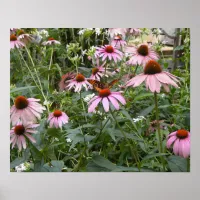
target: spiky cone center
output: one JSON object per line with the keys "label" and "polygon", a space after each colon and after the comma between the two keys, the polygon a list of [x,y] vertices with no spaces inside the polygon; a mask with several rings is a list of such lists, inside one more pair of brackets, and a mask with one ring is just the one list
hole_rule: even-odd
{"label": "spiky cone center", "polygon": [[82,82],[85,81],[85,77],[81,74],[78,74],[76,77],[76,81],[78,82]]}
{"label": "spiky cone center", "polygon": [[185,129],[181,129],[177,131],[176,136],[181,139],[183,139],[187,137],[188,137],[188,131],[184,130]]}
{"label": "spiky cone center", "polygon": [[144,68],[144,74],[151,74],[149,75],[153,74],[160,73],[162,72],[162,69],[159,63],[153,60],[149,60],[146,64]]}
{"label": "spiky cone center", "polygon": [[94,75],[98,73],[99,71],[99,69],[95,67],[96,68],[92,68],[92,74]]}
{"label": "spiky cone center", "polygon": [[56,40],[52,37],[50,37],[49,36],[48,41]]}
{"label": "spiky cone center", "polygon": [[119,35],[118,35],[114,37],[114,40],[122,40],[122,37]]}
{"label": "spiky cone center", "polygon": [[18,35],[18,36],[26,33],[22,30],[19,30]]}
{"label": "spiky cone center", "polygon": [[111,93],[110,89],[106,88],[99,91],[99,96],[102,97],[108,97]]}
{"label": "spiky cone center", "polygon": [[25,129],[23,125],[16,125],[14,129],[15,134],[21,136],[19,135],[23,135],[25,133]]}
{"label": "spiky cone center", "polygon": [[107,53],[113,53],[114,52],[114,48],[113,47],[109,45],[109,46],[106,47],[105,50]]}
{"label": "spiky cone center", "polygon": [[140,45],[138,49],[137,50],[138,53],[143,56],[147,56],[149,52],[148,46],[146,45]]}
{"label": "spiky cone center", "polygon": [[12,34],[11,36],[10,34],[10,41],[16,41],[17,39],[16,35]]}
{"label": "spiky cone center", "polygon": [[59,110],[55,110],[53,114],[55,116],[53,117],[58,117],[62,116],[62,112]]}
{"label": "spiky cone center", "polygon": [[27,98],[26,98],[23,96],[18,96],[15,100],[15,107],[18,109],[23,109],[27,107],[28,107],[29,102],[28,102]]}

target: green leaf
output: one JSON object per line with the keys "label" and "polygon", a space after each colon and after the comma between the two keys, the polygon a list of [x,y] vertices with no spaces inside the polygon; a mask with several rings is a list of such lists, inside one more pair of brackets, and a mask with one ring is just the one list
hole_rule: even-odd
{"label": "green leaf", "polygon": [[139,116],[146,116],[147,115],[154,109],[155,105],[152,105],[148,107],[143,110],[139,113]]}
{"label": "green leaf", "polygon": [[156,154],[152,154],[145,156],[142,160],[142,162],[147,160],[151,158],[157,157],[164,156],[168,155],[168,153],[154,153]]}
{"label": "green leaf", "polygon": [[99,155],[97,155],[93,157],[92,160],[95,164],[103,168],[109,169],[110,170],[114,170],[116,167],[117,166],[105,158]]}
{"label": "green leaf", "polygon": [[174,47],[174,51],[180,50],[184,49],[184,45],[179,45],[181,46],[177,46],[175,49]]}
{"label": "green leaf", "polygon": [[56,128],[48,128],[47,133],[49,135],[53,137],[57,137],[57,138],[61,136],[60,131],[60,129]]}
{"label": "green leaf", "polygon": [[167,159],[168,164],[171,171],[174,172],[187,172],[187,159],[183,158],[179,156],[177,156],[171,155],[173,156],[169,156]]}
{"label": "green leaf", "polygon": [[32,89],[37,87],[35,86],[28,86],[24,87],[21,87],[12,89],[10,92],[11,93],[17,92],[23,90]]}
{"label": "green leaf", "polygon": [[139,95],[137,95],[134,99],[134,101],[137,101],[143,99],[147,97],[152,97],[153,95],[153,93],[143,93]]}
{"label": "green leaf", "polygon": [[64,166],[64,162],[63,161],[59,161],[53,160],[55,161],[51,161],[51,163],[46,163],[43,167],[42,171],[45,172],[61,172]]}
{"label": "green leaf", "polygon": [[[117,166],[117,168],[111,171],[114,172],[139,172],[139,169],[136,167],[131,167]],[[154,171],[149,169],[143,168],[141,168],[140,171],[143,172],[152,172]]]}

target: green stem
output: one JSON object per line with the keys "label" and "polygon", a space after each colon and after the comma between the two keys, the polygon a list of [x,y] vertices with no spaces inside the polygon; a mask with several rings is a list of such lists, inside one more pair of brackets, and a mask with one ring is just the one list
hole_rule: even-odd
{"label": "green stem", "polygon": [[[51,50],[51,54],[49,66],[48,71],[48,89],[49,91],[49,74],[52,63],[53,53],[53,47]],[[48,95],[48,91],[47,92]]]}
{"label": "green stem", "polygon": [[49,107],[46,96],[44,94],[42,85],[40,79],[38,75],[38,73],[36,69],[35,65],[29,51],[25,45],[25,47],[26,51],[29,57],[29,59],[30,59],[35,72],[37,78],[40,86],[40,90],[44,99],[47,103],[47,110],[49,114]]}
{"label": "green stem", "polygon": [[[157,94],[155,91],[154,96],[155,104],[156,118],[157,126],[158,140],[159,152],[162,153],[163,153],[162,137],[161,135],[160,128],[159,118],[158,103]],[[165,166],[163,157],[161,157],[162,162],[163,166],[163,170],[165,171]]]}
{"label": "green stem", "polygon": [[81,93],[81,90],[80,93],[80,98],[81,100],[84,113],[84,115],[86,123],[87,123],[86,111],[85,107]]}
{"label": "green stem", "polygon": [[190,172],[190,158],[188,156],[187,161],[187,172]]}
{"label": "green stem", "polygon": [[[139,65],[137,64],[134,72],[134,76],[135,76]],[[127,86],[124,92],[124,96],[125,95],[128,89],[128,88]],[[129,70],[128,77],[130,75],[130,71],[132,70]],[[130,66],[130,68],[131,68],[131,67]]]}
{"label": "green stem", "polygon": [[137,153],[132,150],[132,147],[125,133],[119,124],[112,111],[110,109],[110,112],[117,125],[119,129],[123,135],[126,141],[127,142],[130,149],[130,151],[132,155],[133,159],[136,163],[139,171],[140,171],[140,161],[138,161],[136,154]]}

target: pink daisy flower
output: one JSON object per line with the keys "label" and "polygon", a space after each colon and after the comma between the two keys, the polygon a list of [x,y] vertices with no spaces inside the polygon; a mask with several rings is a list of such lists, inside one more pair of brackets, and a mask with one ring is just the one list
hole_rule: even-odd
{"label": "pink daisy flower", "polygon": [[23,42],[19,41],[15,35],[13,34],[11,35],[10,36],[10,49],[19,48],[26,46],[25,45]]}
{"label": "pink daisy flower", "polygon": [[69,117],[63,112],[59,110],[55,110],[54,112],[50,113],[50,114],[47,121],[48,121],[51,128],[54,127],[59,128],[59,127],[61,128],[64,124],[68,123]]}
{"label": "pink daisy flower", "polygon": [[77,74],[75,78],[71,80],[66,81],[67,84],[69,84],[65,87],[69,90],[73,88],[74,88],[75,93],[76,92],[80,92],[82,88],[82,85],[86,90],[87,91],[89,87],[91,90],[92,86],[83,75],[79,73],[80,74]]}
{"label": "pink daisy flower", "polygon": [[127,32],[127,28],[109,28],[108,31],[111,37],[112,38],[118,35],[122,35],[122,37],[125,37]]}
{"label": "pink daisy flower", "polygon": [[60,91],[61,91],[65,90],[66,86],[70,83],[66,83],[67,80],[74,79],[76,76],[76,74],[72,72],[69,72],[65,74],[62,76],[60,83],[59,81],[59,85]]}
{"label": "pink daisy flower", "polygon": [[89,104],[88,111],[89,112],[95,112],[95,108],[97,107],[100,102],[102,102],[105,112],[108,112],[109,110],[109,104],[112,103],[112,104],[116,110],[118,110],[120,109],[120,105],[119,105],[118,101],[123,105],[127,104],[126,103],[125,99],[121,94],[120,92],[111,92],[110,89],[106,88],[99,91],[99,95],[94,97],[89,101],[88,106]]}
{"label": "pink daisy flower", "polygon": [[28,99],[23,96],[18,96],[15,100],[15,102],[10,111],[11,119],[12,124],[14,125],[20,120],[21,120],[23,124],[30,122],[36,122],[36,120],[41,118],[41,114],[43,113],[43,110],[47,110],[42,105],[38,103],[39,99],[32,98],[28,98]]}
{"label": "pink daisy flower", "polygon": [[106,45],[101,47],[96,47],[96,49],[95,56],[100,57],[102,57],[102,61],[104,61],[107,57],[109,60],[113,60],[112,59],[116,62],[121,60],[122,58],[123,53],[116,48],[110,45]]}
{"label": "pink daisy flower", "polygon": [[172,144],[173,147],[173,150],[174,154],[180,156],[184,158],[188,158],[190,155],[190,132],[187,131],[183,129],[170,133],[172,134],[170,134],[168,135],[167,140],[167,148],[170,148]]}
{"label": "pink daisy flower", "polygon": [[31,124],[23,125],[22,122],[18,122],[10,131],[10,143],[12,144],[12,148],[14,148],[14,146],[17,146],[20,152],[22,150],[22,146],[25,150],[26,148],[26,138],[30,140],[32,143],[36,143],[36,140],[29,134],[34,134],[38,132],[35,130],[33,130],[39,126],[39,124]]}
{"label": "pink daisy flower", "polygon": [[122,37],[118,35],[119,36],[115,36],[111,43],[111,45],[117,48],[117,49],[121,49],[120,48],[125,46],[126,45],[127,45],[126,41],[122,39]]}
{"label": "pink daisy flower", "polygon": [[141,30],[137,28],[130,28],[129,31],[130,34],[133,35],[137,36],[138,35],[141,33]]}
{"label": "pink daisy flower", "polygon": [[17,32],[18,38],[17,36],[18,40],[19,40],[26,44],[29,42],[33,41],[34,39],[31,35],[26,33],[22,30],[19,30],[18,34]]}
{"label": "pink daisy flower", "polygon": [[179,88],[178,87],[177,83],[179,82],[176,76],[175,76],[168,72],[164,71],[162,71],[162,69],[159,63],[153,60],[149,60],[146,64],[144,68],[144,72],[140,74],[129,80],[126,84],[126,86],[131,86],[136,87],[140,85],[141,83],[145,81],[147,90],[149,88],[151,92],[155,92],[160,93],[160,89],[162,85],[167,93],[168,91],[169,93],[169,85],[171,85],[177,88]]}
{"label": "pink daisy flower", "polygon": [[100,81],[101,77],[103,77],[105,73],[105,69],[103,67],[106,63],[105,62],[100,66],[99,66],[92,68],[92,76],[91,74],[90,79],[96,80]]}
{"label": "pink daisy flower", "polygon": [[132,46],[126,47],[125,52],[130,54],[131,55],[132,55],[129,61],[127,61],[127,64],[130,65],[138,65],[136,64],[144,66],[149,60],[158,60],[159,58],[158,54],[153,50],[152,50],[150,46],[145,44],[143,44],[141,45],[137,48]]}
{"label": "pink daisy flower", "polygon": [[60,44],[60,42],[56,40],[52,37],[51,37],[47,39],[49,40],[42,43],[44,46],[47,46],[50,45],[48,46],[56,44]]}

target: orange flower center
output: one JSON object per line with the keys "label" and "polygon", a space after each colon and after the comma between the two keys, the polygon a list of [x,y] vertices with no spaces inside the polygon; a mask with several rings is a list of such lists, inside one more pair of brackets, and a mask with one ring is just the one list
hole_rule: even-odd
{"label": "orange flower center", "polygon": [[181,139],[183,139],[187,137],[188,135],[188,131],[184,130],[185,129],[181,129],[177,131],[176,136]]}
{"label": "orange flower center", "polygon": [[23,96],[18,96],[15,100],[15,105],[17,109],[23,109],[27,107],[28,106],[28,102],[27,98],[26,98]]}
{"label": "orange flower center", "polygon": [[82,82],[86,79],[85,78],[82,74],[78,74],[76,77],[76,81],[78,82]]}
{"label": "orange flower center", "polygon": [[25,131],[25,129],[23,125],[17,125],[16,127],[15,125],[14,131],[16,135],[23,135]]}
{"label": "orange flower center", "polygon": [[53,117],[58,117],[62,116],[62,112],[59,110],[55,110],[53,114],[55,116]]}
{"label": "orange flower center", "polygon": [[92,68],[92,74],[94,75],[99,72],[99,69],[97,68]]}
{"label": "orange flower center", "polygon": [[146,45],[140,45],[140,46],[137,50],[139,54],[143,56],[147,56],[149,51],[148,48],[148,46]]}
{"label": "orange flower center", "polygon": [[17,39],[17,37],[13,34],[11,35],[10,36],[10,41],[16,41]]}
{"label": "orange flower center", "polygon": [[114,37],[114,40],[122,40],[122,37],[119,35],[118,35]]}
{"label": "orange flower center", "polygon": [[106,88],[99,91],[99,96],[102,97],[107,97],[111,94],[110,89]]}
{"label": "orange flower center", "polygon": [[51,37],[47,39],[49,40],[48,41],[56,40],[52,37]]}
{"label": "orange flower center", "polygon": [[18,35],[21,35],[26,33],[22,30],[19,30]]}
{"label": "orange flower center", "polygon": [[149,60],[146,64],[144,68],[144,74],[152,74],[161,73],[162,71],[162,69],[159,63],[153,60]]}
{"label": "orange flower center", "polygon": [[114,52],[114,48],[113,47],[109,45],[109,46],[106,47],[105,50],[107,53],[113,53]]}

